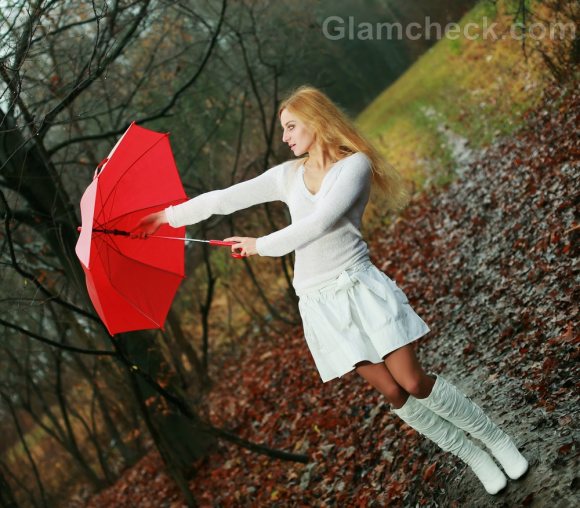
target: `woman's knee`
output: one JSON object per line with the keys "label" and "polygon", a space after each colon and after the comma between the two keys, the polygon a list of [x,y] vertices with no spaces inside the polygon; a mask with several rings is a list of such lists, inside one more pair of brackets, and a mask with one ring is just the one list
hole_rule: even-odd
{"label": "woman's knee", "polygon": [[423,390],[422,388],[423,386],[419,375],[411,375],[408,379],[404,380],[403,385],[406,391],[410,394],[416,397],[421,395]]}
{"label": "woman's knee", "polygon": [[385,397],[389,403],[395,407],[400,407],[404,404],[407,399],[409,394],[399,385],[395,381],[393,383],[386,386],[382,392]]}
{"label": "woman's knee", "polygon": [[400,385],[404,388],[405,391],[416,398],[424,398],[428,396],[430,392],[430,388],[432,384],[432,379],[426,375],[421,373],[410,373],[403,379],[399,380]]}
{"label": "woman's knee", "polygon": [[369,361],[355,365],[355,370],[374,387],[384,395],[388,402],[398,407],[404,403],[408,396],[408,394],[394,379],[386,368],[384,364],[373,364]]}
{"label": "woman's knee", "polygon": [[400,386],[407,392],[417,398],[424,398],[428,396],[434,383],[433,379],[425,373],[419,362],[413,348],[411,343],[388,354],[383,360],[385,365],[389,372]]}

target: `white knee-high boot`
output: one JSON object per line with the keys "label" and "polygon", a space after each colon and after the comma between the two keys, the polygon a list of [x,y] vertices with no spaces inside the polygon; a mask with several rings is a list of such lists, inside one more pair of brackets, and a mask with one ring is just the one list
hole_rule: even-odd
{"label": "white knee-high boot", "polygon": [[519,479],[528,469],[528,462],[507,434],[500,429],[483,411],[479,406],[466,396],[455,386],[438,374],[432,391],[428,397],[416,400],[421,404],[461,429],[467,432],[484,443],[500,463],[509,477],[513,479]]}
{"label": "white knee-high boot", "polygon": [[395,414],[420,433],[433,441],[443,449],[455,455],[468,464],[479,479],[488,493],[495,494],[506,486],[507,480],[503,473],[488,454],[468,439],[465,433],[418,402],[413,396],[409,396],[402,408],[392,409]]}

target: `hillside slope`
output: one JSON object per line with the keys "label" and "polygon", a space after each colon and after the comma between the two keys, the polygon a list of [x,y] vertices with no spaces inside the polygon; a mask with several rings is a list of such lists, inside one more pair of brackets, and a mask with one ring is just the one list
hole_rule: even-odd
{"label": "hillside slope", "polygon": [[[468,23],[474,23],[478,28],[470,28],[467,34],[480,34],[479,38],[471,40],[462,37],[455,40],[443,37],[417,60],[410,69],[366,107],[357,119],[357,124],[377,145],[390,162],[406,176],[419,184],[444,183],[452,179],[457,161],[455,149],[458,142],[472,149],[484,147],[497,137],[505,136],[521,126],[523,112],[538,104],[546,79],[547,71],[538,54],[530,50],[526,60],[519,40],[511,38],[495,40],[491,37],[482,38],[483,28],[497,22],[497,37],[513,23],[514,13],[501,0],[497,2],[482,1],[460,20],[461,34]],[[541,9],[537,2],[533,2],[536,10]]]}
{"label": "hillside slope", "polygon": [[[223,351],[220,364],[212,365],[212,375],[218,382],[211,394],[211,422],[252,441],[309,456],[308,464],[291,463],[258,455],[223,441],[214,453],[196,465],[198,473],[189,484],[201,506],[447,506],[455,507],[524,506],[574,506],[578,485],[574,467],[578,457],[578,423],[573,416],[578,406],[578,277],[578,227],[574,214],[580,192],[580,96],[577,82],[570,90],[548,89],[539,107],[524,116],[525,127],[515,134],[495,140],[452,184],[418,196],[392,226],[375,230],[368,238],[374,262],[403,287],[415,309],[431,327],[433,331],[417,343],[419,356],[429,370],[440,373],[459,386],[510,433],[532,464],[528,474],[496,496],[489,496],[466,465],[416,433],[393,414],[383,397],[354,372],[322,385],[299,328],[253,332],[243,337],[240,350]],[[163,471],[159,457],[153,452],[121,479],[114,487],[92,498],[88,506],[142,507],[183,506],[179,494]]]}

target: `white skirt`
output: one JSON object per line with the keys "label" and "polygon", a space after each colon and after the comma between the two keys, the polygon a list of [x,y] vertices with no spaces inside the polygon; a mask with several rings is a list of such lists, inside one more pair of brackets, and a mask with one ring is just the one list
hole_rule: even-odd
{"label": "white skirt", "polygon": [[305,338],[323,383],[339,377],[354,369],[356,363],[366,360],[375,363],[381,363],[385,355],[418,339],[429,332],[430,328],[415,312],[409,303],[407,297],[394,281],[375,266],[368,257],[344,270],[332,281],[299,294],[299,309],[303,323]]}

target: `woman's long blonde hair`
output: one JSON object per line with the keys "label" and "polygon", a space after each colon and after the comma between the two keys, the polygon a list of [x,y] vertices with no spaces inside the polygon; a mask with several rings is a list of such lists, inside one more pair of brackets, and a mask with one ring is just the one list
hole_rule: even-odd
{"label": "woman's long blonde hair", "polygon": [[[358,151],[365,153],[372,162],[372,187],[378,186],[384,193],[384,205],[393,210],[399,210],[407,203],[409,196],[401,174],[379,154],[370,141],[360,134],[344,112],[326,95],[315,87],[308,85],[302,85],[288,94],[279,106],[278,113],[279,118],[284,109],[299,117],[313,132],[323,151],[329,154],[332,160],[339,160]],[[307,156],[298,160],[304,162]]]}

